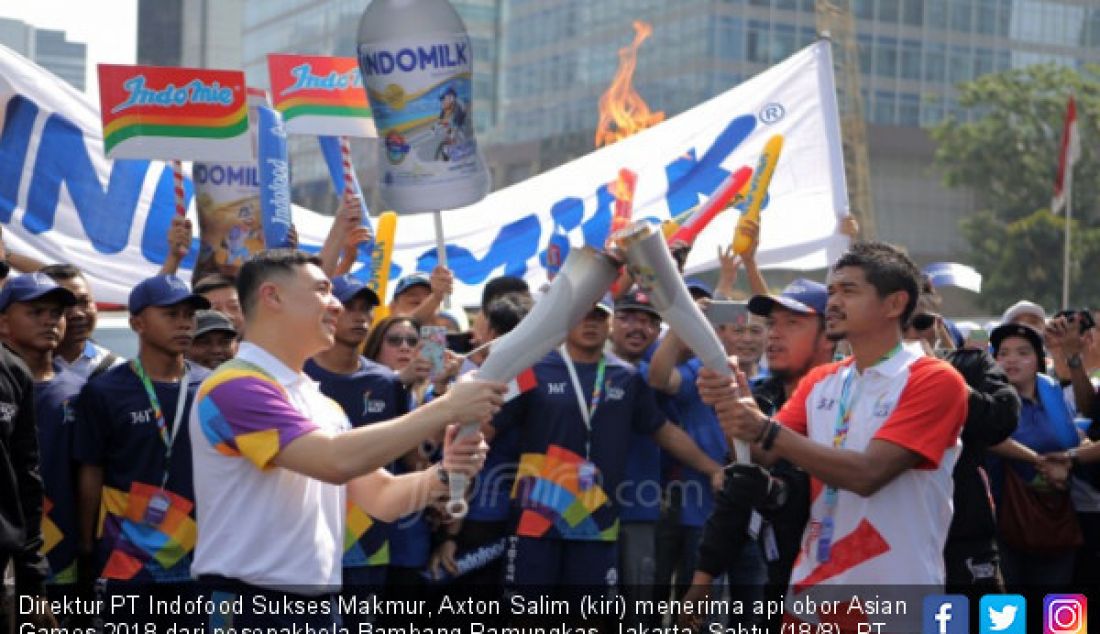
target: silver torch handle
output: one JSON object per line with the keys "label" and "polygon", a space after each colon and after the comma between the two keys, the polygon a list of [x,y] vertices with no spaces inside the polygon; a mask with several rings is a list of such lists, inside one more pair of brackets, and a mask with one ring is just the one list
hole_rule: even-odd
{"label": "silver torch handle", "polygon": [[[628,267],[636,284],[648,294],[653,305],[670,328],[689,347],[708,369],[727,376],[732,375],[724,349],[715,331],[691,296],[677,268],[661,233],[646,222],[637,222],[614,235],[615,242],[624,253]],[[733,440],[735,457],[738,464],[751,462],[749,447],[745,441]]]}
{"label": "silver torch handle", "polygon": [[[607,255],[590,247],[571,248],[559,274],[554,279],[545,295],[540,298],[531,311],[512,331],[495,341],[490,347],[491,353],[477,372],[478,378],[496,382],[508,382],[540,360],[563,341],[571,328],[577,324],[606,292],[617,276],[617,263]],[[465,475],[452,474],[449,480],[450,496],[445,510],[454,518],[463,518],[469,510],[465,497],[468,480]],[[467,422],[460,426],[458,438],[478,431],[479,424]]]}

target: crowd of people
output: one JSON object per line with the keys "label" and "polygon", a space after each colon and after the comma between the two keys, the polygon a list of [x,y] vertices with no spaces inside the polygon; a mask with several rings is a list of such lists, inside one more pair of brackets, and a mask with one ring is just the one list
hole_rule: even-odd
{"label": "crowd of people", "polygon": [[[1100,553],[1100,425],[1096,424],[1100,339],[1087,310],[1048,315],[1036,304],[1020,301],[983,337],[977,328],[965,334],[941,314],[938,294],[902,250],[882,243],[856,242],[820,282],[801,279],[771,294],[752,254],[721,253],[718,285],[685,280],[699,305],[736,300],[740,270],[748,277],[749,298],[715,329],[734,370],[731,377],[708,369],[663,321],[645,290],[626,280],[585,314],[564,341],[531,369],[532,381],[519,390],[475,378],[495,339],[510,333],[540,299],[521,278],[491,278],[467,330],[465,316],[443,308],[454,279],[445,267],[399,279],[388,302],[348,272],[357,254],[357,214],[341,212],[319,258],[290,248],[259,252],[231,278],[217,273],[186,283],[174,275],[192,227],[178,219],[168,234],[173,254],[162,271],[132,288],[127,307],[140,351],[126,360],[95,343],[96,301],[83,272],[69,264],[42,264],[13,259],[0,296],[0,570],[11,565],[17,594],[34,597],[107,597],[145,591],[231,600],[248,595],[417,597],[430,591],[489,596],[573,587],[626,597],[632,623],[658,625],[660,615],[632,612],[637,601],[658,599],[751,601],[787,597],[821,586],[921,585],[965,592],[1097,584]],[[466,517],[450,517],[443,504],[454,474],[471,476]],[[239,615],[235,624],[331,623],[331,614]],[[429,356],[424,326],[446,328],[448,350]],[[734,442],[751,445],[753,464],[733,464]],[[748,612],[729,621],[762,625],[769,617]],[[480,434],[456,434],[463,422],[480,422]],[[684,615],[683,625],[699,626],[699,616]],[[374,616],[343,615],[345,624]],[[21,618],[52,619],[38,610]],[[135,620],[167,617],[137,612]]]}

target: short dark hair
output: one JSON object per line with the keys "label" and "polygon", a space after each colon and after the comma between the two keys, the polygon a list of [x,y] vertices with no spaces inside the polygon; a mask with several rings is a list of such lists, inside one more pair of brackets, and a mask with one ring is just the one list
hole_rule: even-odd
{"label": "short dark hair", "polygon": [[518,324],[530,311],[533,305],[531,298],[521,293],[512,292],[496,298],[489,305],[486,315],[489,329],[498,336],[506,334],[515,328]]}
{"label": "short dark hair", "polygon": [[198,279],[193,284],[193,292],[200,295],[225,288],[236,288],[236,282],[230,278],[219,273],[212,273]]}
{"label": "short dark hair", "polygon": [[55,281],[65,281],[80,278],[84,279],[84,274],[79,268],[74,265],[66,263],[59,263],[57,264],[51,264],[43,267],[38,271],[45,274]]}
{"label": "short dark hair", "polygon": [[908,296],[905,309],[900,317],[901,326],[908,324],[920,294],[921,282],[921,272],[914,262],[900,249],[887,243],[875,241],[867,241],[854,243],[836,262],[831,268],[834,272],[842,268],[855,267],[862,269],[868,282],[875,287],[877,293],[880,298],[899,291],[905,291]]}
{"label": "short dark hair", "polygon": [[483,290],[482,296],[481,307],[483,314],[488,315],[489,305],[496,299],[506,294],[513,293],[517,293],[529,295],[530,289],[526,281],[519,277],[506,275],[491,279],[486,284]]}
{"label": "short dark hair", "polygon": [[255,309],[256,294],[263,283],[276,276],[292,274],[296,268],[309,264],[321,266],[321,258],[296,249],[281,248],[262,251],[248,259],[241,268],[237,278],[236,285],[242,310],[247,319]]}

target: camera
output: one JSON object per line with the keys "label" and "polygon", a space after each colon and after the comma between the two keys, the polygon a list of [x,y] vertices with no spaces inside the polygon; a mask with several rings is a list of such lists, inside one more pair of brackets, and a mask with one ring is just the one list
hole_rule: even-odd
{"label": "camera", "polygon": [[1064,310],[1056,313],[1055,318],[1060,317],[1064,317],[1068,323],[1078,323],[1079,331],[1082,335],[1088,330],[1095,327],[1096,323],[1091,312],[1087,309],[1079,310]]}

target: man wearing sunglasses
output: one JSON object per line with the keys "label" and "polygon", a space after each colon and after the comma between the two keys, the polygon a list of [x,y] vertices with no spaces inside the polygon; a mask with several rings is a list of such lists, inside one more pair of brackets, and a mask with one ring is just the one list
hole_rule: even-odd
{"label": "man wearing sunglasses", "polygon": [[987,479],[982,468],[988,450],[1010,438],[1017,425],[1021,406],[1019,398],[1002,370],[987,350],[956,349],[943,319],[938,313],[938,297],[929,280],[925,277],[914,313],[905,331],[906,341],[920,341],[930,355],[934,351],[952,365],[963,377],[969,387],[967,416],[961,433],[962,449],[953,472],[953,514],[944,550],[948,592],[996,592],[1004,590],[996,541],[996,518]]}
{"label": "man wearing sunglasses", "polygon": [[631,432],[649,435],[675,458],[716,478],[721,476],[721,466],[710,458],[677,426],[668,422],[658,406],[654,394],[634,367],[604,349],[611,326],[612,304],[607,295],[568,334],[565,342],[533,367],[538,386],[509,402],[492,423],[497,435],[519,428],[519,464],[514,491],[513,514],[515,534],[510,538],[506,554],[505,589],[565,586],[616,589],[618,585],[618,545],[623,488]]}

